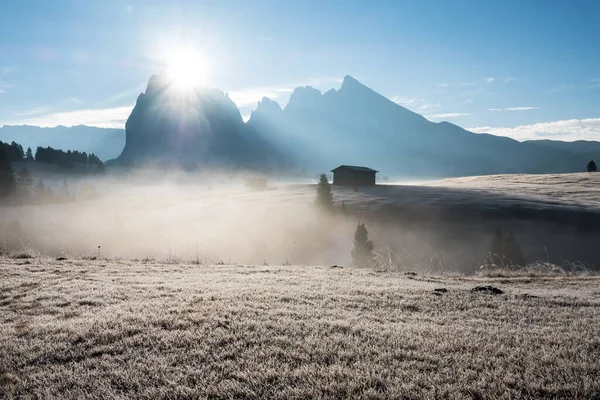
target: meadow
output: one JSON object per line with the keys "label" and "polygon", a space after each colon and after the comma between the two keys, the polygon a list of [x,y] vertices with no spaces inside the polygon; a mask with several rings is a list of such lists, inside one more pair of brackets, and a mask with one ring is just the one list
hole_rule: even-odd
{"label": "meadow", "polygon": [[[0,398],[89,399],[188,399],[425,398],[598,398],[600,394],[600,277],[594,276],[485,277],[394,272],[324,266],[207,265],[189,262],[157,262],[150,260],[27,258],[27,254],[0,257]],[[504,291],[500,294],[472,289],[486,284]]]}

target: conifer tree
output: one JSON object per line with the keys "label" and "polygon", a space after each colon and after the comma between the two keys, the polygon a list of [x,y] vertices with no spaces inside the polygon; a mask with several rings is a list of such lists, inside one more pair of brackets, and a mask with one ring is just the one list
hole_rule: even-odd
{"label": "conifer tree", "polygon": [[0,199],[5,199],[15,194],[17,189],[17,185],[13,170],[10,162],[5,152],[0,148]]}
{"label": "conifer tree", "polygon": [[587,171],[590,172],[596,172],[597,170],[597,166],[593,159],[587,164]]}
{"label": "conifer tree", "polygon": [[31,147],[28,147],[26,153],[25,158],[28,160],[34,160],[34,158]]}
{"label": "conifer tree", "polygon": [[317,193],[315,202],[318,207],[323,210],[328,212],[333,211],[333,197],[331,191],[331,186],[326,175],[321,173],[319,181],[317,185]]}
{"label": "conifer tree", "polygon": [[353,265],[357,267],[368,267],[371,263],[374,258],[374,252],[373,254],[374,245],[372,241],[368,239],[368,230],[362,222],[359,222],[357,226],[356,230],[354,234],[354,247],[351,253],[353,260]]}

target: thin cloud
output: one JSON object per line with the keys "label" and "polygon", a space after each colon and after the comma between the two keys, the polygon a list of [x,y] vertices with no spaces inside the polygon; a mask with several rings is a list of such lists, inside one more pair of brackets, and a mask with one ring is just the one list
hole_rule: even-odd
{"label": "thin cloud", "polygon": [[419,113],[430,112],[434,112],[440,109],[441,105],[440,103],[436,103],[430,102],[427,99],[415,97],[416,98],[409,98],[396,96],[392,96],[390,100],[402,106],[411,110]]}
{"label": "thin cloud", "polygon": [[42,107],[38,107],[28,110],[22,112],[14,113],[13,116],[18,117],[27,117],[37,115],[50,113],[51,110],[50,107],[44,106],[40,106]]}
{"label": "thin cloud", "polygon": [[115,102],[119,102],[124,103],[120,100],[127,99],[131,99],[135,97],[145,90],[146,83],[142,83],[142,84],[126,90],[120,92],[106,98],[97,104],[104,106],[114,104]]}
{"label": "thin cloud", "polygon": [[128,14],[132,14],[134,10],[133,6],[131,5],[126,5],[125,9]]}
{"label": "thin cloud", "polygon": [[437,86],[439,87],[446,88],[444,87],[448,87],[451,85],[448,83],[438,83]]}
{"label": "thin cloud", "polygon": [[495,78],[493,77],[488,77],[485,79],[486,83],[491,83],[495,81]]}
{"label": "thin cloud", "polygon": [[586,140],[600,140],[600,118],[590,118],[586,119],[578,119],[564,120],[511,127],[479,127],[469,128],[469,130],[478,133],[489,133],[494,135],[511,137],[511,138],[522,141],[527,140],[534,140],[547,139],[567,141]]}
{"label": "thin cloud", "polygon": [[539,107],[526,106],[522,107],[518,107],[498,108],[490,108],[487,110],[496,112],[507,111],[525,111],[538,110],[541,108]]}
{"label": "thin cloud", "polygon": [[537,110],[541,108],[539,107],[526,106],[524,107],[510,107],[505,109],[505,111],[524,111]]}
{"label": "thin cloud", "polygon": [[275,42],[275,39],[271,37],[259,37],[259,39],[260,41]]}
{"label": "thin cloud", "polygon": [[66,126],[71,126],[84,125],[108,128],[124,128],[124,125],[132,110],[133,106],[123,106],[121,107],[98,109],[87,109],[62,112],[41,115],[30,118],[16,119],[5,124],[10,125],[31,125],[43,127],[54,127],[59,125]]}
{"label": "thin cloud", "polygon": [[516,81],[516,78],[512,77],[506,77],[504,80],[505,83],[507,83],[511,82]]}
{"label": "thin cloud", "polygon": [[454,113],[443,113],[425,116],[429,119],[433,119],[450,118],[454,118],[466,116],[470,116],[472,114],[468,113],[461,113],[458,112]]}

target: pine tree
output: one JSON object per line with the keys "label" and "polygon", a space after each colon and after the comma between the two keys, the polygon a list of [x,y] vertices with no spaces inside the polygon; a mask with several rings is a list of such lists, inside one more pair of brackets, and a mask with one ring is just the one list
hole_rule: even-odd
{"label": "pine tree", "polygon": [[525,261],[521,247],[516,238],[512,230],[511,230],[505,239],[504,244],[505,251],[505,255],[508,260],[512,266],[524,266],[526,265]]}
{"label": "pine tree", "polygon": [[489,252],[488,256],[493,264],[497,265],[502,264],[505,251],[505,239],[501,230],[497,229],[491,241],[489,248]]}
{"label": "pine tree", "polygon": [[12,141],[11,144],[11,146],[14,150],[14,152],[17,156],[17,158],[22,159],[25,157],[24,151],[22,146],[14,141]]}
{"label": "pine tree", "polygon": [[370,266],[370,264],[374,257],[373,248],[374,250],[374,245],[372,241],[368,239],[368,233],[367,229],[363,223],[359,222],[357,226],[356,230],[354,234],[354,247],[351,253],[353,260],[353,265],[357,267],[366,267]]}
{"label": "pine tree", "polygon": [[17,185],[12,167],[10,162],[5,152],[0,148],[0,199],[5,199],[15,194],[17,189]]}
{"label": "pine tree", "polygon": [[33,187],[33,178],[30,172],[24,167],[19,173],[18,182],[20,196],[27,197],[31,194]]}
{"label": "pine tree", "polygon": [[333,197],[331,191],[331,186],[325,174],[321,174],[319,181],[317,185],[317,194],[315,202],[317,206],[321,209],[329,212],[333,210]]}
{"label": "pine tree", "polygon": [[593,161],[595,160],[591,160],[587,165],[587,171],[590,172],[595,172],[597,171],[597,167],[595,162]]}
{"label": "pine tree", "polygon": [[28,160],[34,160],[34,158],[31,147],[28,147],[27,149],[25,158]]}

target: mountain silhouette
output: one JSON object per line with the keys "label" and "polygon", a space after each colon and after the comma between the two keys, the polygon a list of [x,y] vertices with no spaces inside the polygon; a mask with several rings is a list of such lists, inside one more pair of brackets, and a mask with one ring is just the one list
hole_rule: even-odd
{"label": "mountain silhouette", "polygon": [[305,163],[309,161],[314,171],[327,170],[340,164],[369,165],[393,176],[412,177],[439,177],[512,173],[574,172],[585,168],[585,164],[577,165],[571,161],[586,153],[600,151],[600,142],[571,143],[552,141],[531,141],[522,143],[510,138],[470,132],[449,122],[433,123],[424,117],[401,106],[372,90],[350,76],[346,76],[339,90],[330,90],[324,93],[309,86],[295,88],[285,109],[268,98],[262,99],[247,123],[282,150],[296,149],[295,159]]}
{"label": "mountain silhouette", "polygon": [[216,89],[181,90],[172,85],[167,72],[150,77],[146,91],[140,95],[126,123],[126,141],[119,160],[166,161],[232,168],[270,169],[273,173],[288,168],[304,169],[311,174],[329,170],[340,164],[365,165],[381,170],[382,174],[400,178],[430,178],[511,173],[554,173],[583,171],[588,160],[600,157],[600,142],[518,141],[506,137],[474,133],[448,122],[431,122],[424,117],[401,106],[367,87],[351,76],[345,76],[339,90],[332,89],[324,93],[309,86],[297,87],[283,109],[277,102],[265,97],[259,101],[248,122],[244,123],[239,110],[226,93]]}
{"label": "mountain silhouette", "polygon": [[262,136],[245,124],[237,107],[228,95],[219,90],[206,88],[183,90],[174,86],[167,73],[163,72],[150,78],[145,92],[139,95],[135,106],[125,125],[126,135],[126,144],[118,160],[165,161],[179,163],[196,163],[207,166],[243,168],[263,168],[280,164],[285,161]]}

